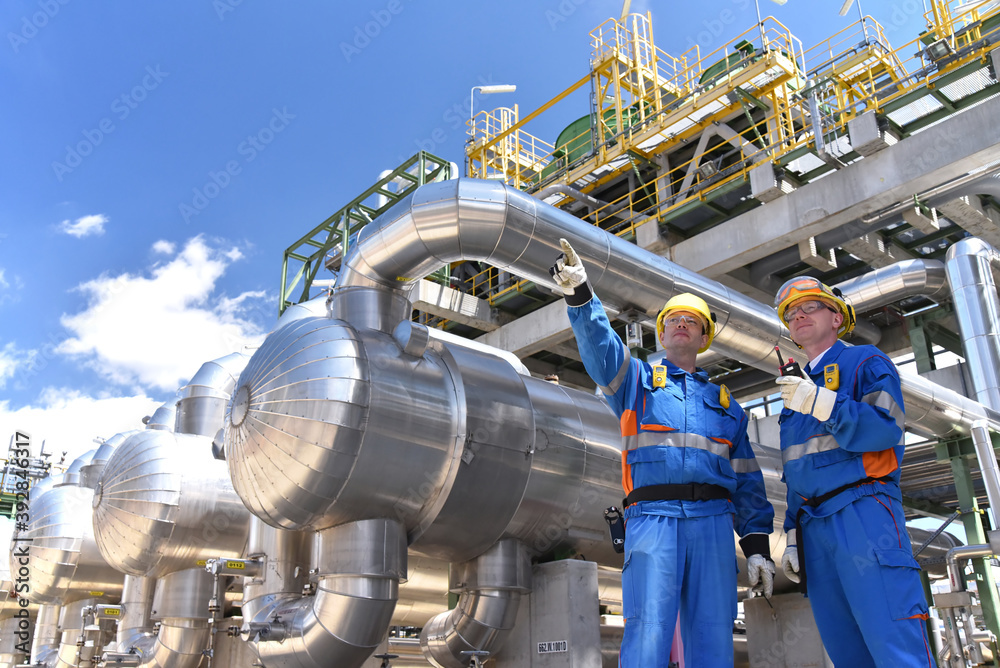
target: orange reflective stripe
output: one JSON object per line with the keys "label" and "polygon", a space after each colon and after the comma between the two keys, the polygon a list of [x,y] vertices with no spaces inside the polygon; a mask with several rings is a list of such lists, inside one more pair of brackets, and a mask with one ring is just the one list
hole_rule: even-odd
{"label": "orange reflective stripe", "polygon": [[637,427],[636,412],[633,410],[625,410],[622,414],[620,420],[620,429],[622,437],[629,436],[633,436],[637,434]]}
{"label": "orange reflective stripe", "polygon": [[665,425],[650,424],[646,425],[642,425],[642,431],[658,431],[665,432],[676,431],[676,428],[670,427]]}
{"label": "orange reflective stripe", "polygon": [[926,620],[930,617],[928,613],[922,613],[920,614],[913,615],[911,616],[904,619],[917,619]]}
{"label": "orange reflective stripe", "polygon": [[633,490],[633,486],[630,466],[627,462],[628,451],[621,451],[622,467],[622,487],[626,497]]}
{"label": "orange reflective stripe", "polygon": [[867,452],[863,453],[863,464],[866,475],[873,478],[880,478],[888,475],[894,472],[899,468],[898,463],[894,449],[889,449],[876,452]]}
{"label": "orange reflective stripe", "polygon": [[723,438],[713,437],[709,437],[711,440],[720,443],[724,444],[732,448],[733,446],[732,442],[728,440]]}

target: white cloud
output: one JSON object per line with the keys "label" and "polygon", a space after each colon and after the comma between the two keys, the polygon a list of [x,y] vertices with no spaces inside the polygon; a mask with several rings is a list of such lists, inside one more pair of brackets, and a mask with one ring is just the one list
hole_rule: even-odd
{"label": "white cloud", "polygon": [[200,236],[189,240],[180,253],[167,263],[153,268],[148,275],[103,275],[76,288],[88,297],[87,309],[72,315],[63,315],[61,322],[73,334],[58,347],[57,352],[78,358],[106,378],[122,386],[174,390],[186,379],[191,377],[203,363],[260,342],[265,332],[254,322],[272,324],[272,305],[264,301],[262,292],[247,292],[234,297],[215,294],[215,286],[229,265],[242,256],[235,248],[213,248]]}
{"label": "white cloud", "polygon": [[11,410],[8,401],[0,401],[0,433],[7,439],[17,431],[29,435],[33,453],[38,454],[44,440],[46,452],[54,453],[51,462],[56,463],[64,450],[67,454],[67,464],[79,455],[97,447],[94,438],[106,439],[118,433],[134,429],[143,429],[142,418],[151,414],[162,403],[142,394],[135,396],[94,398],[69,389],[48,387],[44,390],[37,404]]}
{"label": "white cloud", "polygon": [[174,243],[164,240],[158,240],[153,244],[152,249],[154,253],[166,255],[171,255],[175,252],[176,246]]}
{"label": "white cloud", "polygon": [[9,342],[0,349],[0,389],[4,388],[8,379],[12,378],[15,374],[19,366],[26,364],[30,367],[31,360],[35,358],[35,351],[29,351],[19,350],[14,344]]}
{"label": "white cloud", "polygon": [[91,235],[100,235],[104,233],[104,226],[109,220],[104,214],[96,214],[81,217],[72,222],[69,220],[64,220],[60,225],[60,230],[72,236],[79,238]]}
{"label": "white cloud", "polygon": [[8,288],[10,284],[5,278],[5,270],[2,268],[0,268],[0,289],[4,289]]}

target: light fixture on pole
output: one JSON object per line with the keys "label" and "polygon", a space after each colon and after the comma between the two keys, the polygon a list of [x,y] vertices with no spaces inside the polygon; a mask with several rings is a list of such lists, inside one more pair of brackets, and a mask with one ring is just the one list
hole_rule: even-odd
{"label": "light fixture on pole", "polygon": [[[762,21],[759,4],[759,0],[755,0],[755,4],[757,15],[758,21],[758,25],[761,41],[761,47],[764,48],[765,44],[765,34]],[[784,5],[788,0],[770,0],[778,5]]]}
{"label": "light fixture on pole", "polygon": [[[858,10],[866,45],[869,44],[869,37],[868,37],[863,13],[860,0],[857,1]],[[846,16],[856,0],[845,0],[839,12],[839,16]]]}
{"label": "light fixture on pole", "polygon": [[482,94],[510,93],[516,91],[516,85],[510,84],[499,84],[495,85],[489,85],[473,86],[470,92],[470,136],[474,135],[474,105],[474,94],[477,90]]}

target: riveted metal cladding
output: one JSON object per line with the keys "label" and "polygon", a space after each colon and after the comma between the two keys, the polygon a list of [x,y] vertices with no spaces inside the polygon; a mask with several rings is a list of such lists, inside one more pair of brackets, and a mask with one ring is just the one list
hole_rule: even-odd
{"label": "riveted metal cladding", "polygon": [[211,437],[215,437],[223,422],[228,401],[240,373],[250,357],[242,353],[233,353],[216,360],[205,363],[179,392],[180,398],[177,404],[175,431],[188,434],[198,434]]}
{"label": "riveted metal cladding", "polygon": [[168,573],[193,567],[199,559],[215,557],[240,557],[245,544],[249,514],[232,487],[225,462],[214,460],[211,451],[211,437],[148,429],[131,436],[117,448],[105,467],[93,499],[94,524],[101,553],[117,570],[134,575],[160,577]]}
{"label": "riveted metal cladding", "polygon": [[[98,591],[107,596],[119,596],[122,588],[121,574],[108,564],[98,548],[93,531],[93,506],[94,490],[72,484],[62,484],[49,488],[37,497],[32,489],[29,526],[18,535],[21,541],[11,543],[12,549],[22,549],[27,546],[26,560],[31,567],[24,567],[28,580],[27,598],[31,601],[44,604],[64,604],[93,596],[90,592]],[[12,565],[17,565],[17,557],[11,559]]]}
{"label": "riveted metal cladding", "polygon": [[[322,529],[357,520],[381,517],[396,518],[409,529],[423,526],[440,507],[456,469],[466,431],[461,386],[441,355],[403,356],[390,334],[372,330],[359,331],[342,320],[306,317],[291,322],[271,333],[250,360],[237,385],[226,425],[226,445],[233,484],[251,512],[273,526],[289,529]],[[427,494],[411,494],[413,485],[426,484]]]}
{"label": "riveted metal cladding", "polygon": [[529,377],[522,377],[533,410],[534,424],[532,463],[530,476],[516,513],[507,527],[505,535],[517,537],[534,555],[548,556],[575,554],[599,563],[620,565],[621,559],[611,547],[602,511],[610,505],[619,505],[621,494],[621,439],[618,422],[603,400],[595,396]]}

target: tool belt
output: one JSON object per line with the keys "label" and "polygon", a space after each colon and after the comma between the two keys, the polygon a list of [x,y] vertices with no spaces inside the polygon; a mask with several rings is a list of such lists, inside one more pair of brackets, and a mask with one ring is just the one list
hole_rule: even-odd
{"label": "tool belt", "polygon": [[889,476],[882,477],[866,477],[865,479],[844,485],[824,494],[805,500],[795,516],[795,524],[797,541],[796,548],[799,564],[799,592],[807,594],[807,579],[804,550],[804,539],[802,531],[801,519],[804,514],[804,507],[807,506],[815,508],[827,501],[850,489],[873,482],[886,482],[891,480]]}
{"label": "tool belt", "polygon": [[622,507],[625,508],[639,501],[669,501],[673,500],[692,501],[704,501],[730,498],[730,492],[723,487],[718,485],[698,483],[688,484],[668,484],[644,486],[633,490],[622,502]]}

